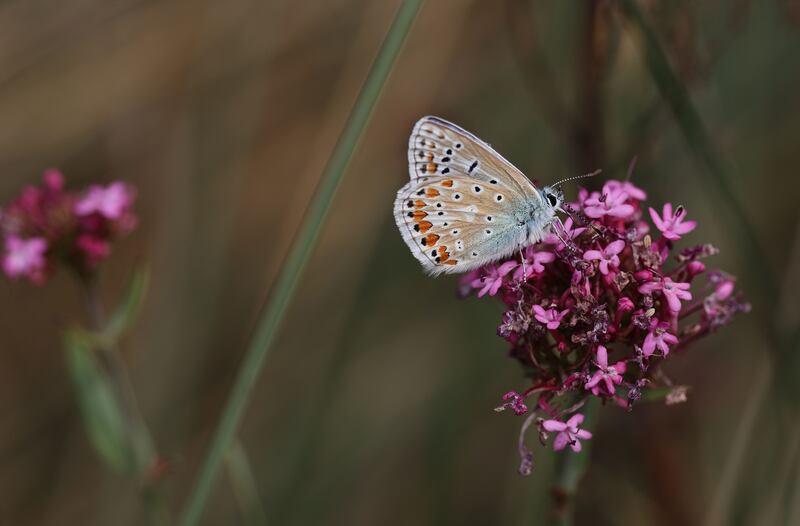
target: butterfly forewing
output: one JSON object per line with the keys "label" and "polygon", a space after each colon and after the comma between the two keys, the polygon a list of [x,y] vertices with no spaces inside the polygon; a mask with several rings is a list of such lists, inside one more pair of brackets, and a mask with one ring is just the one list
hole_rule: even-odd
{"label": "butterfly forewing", "polygon": [[537,195],[532,184],[525,175],[487,144],[469,132],[456,125],[437,117],[425,116],[417,122],[410,136],[408,153],[409,173],[412,180],[428,176],[438,175],[452,177],[467,177],[484,181],[496,185],[505,185],[518,192]]}

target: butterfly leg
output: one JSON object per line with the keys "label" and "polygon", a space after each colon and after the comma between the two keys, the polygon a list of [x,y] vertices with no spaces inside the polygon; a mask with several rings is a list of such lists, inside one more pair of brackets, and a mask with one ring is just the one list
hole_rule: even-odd
{"label": "butterfly leg", "polygon": [[[561,220],[559,216],[555,216],[554,221],[550,223],[551,228],[556,235],[563,244],[565,248],[570,249],[572,245],[571,242],[567,241],[563,236],[562,238],[562,232],[566,233],[566,229]],[[556,229],[555,223],[561,228],[561,233],[557,227]]]}

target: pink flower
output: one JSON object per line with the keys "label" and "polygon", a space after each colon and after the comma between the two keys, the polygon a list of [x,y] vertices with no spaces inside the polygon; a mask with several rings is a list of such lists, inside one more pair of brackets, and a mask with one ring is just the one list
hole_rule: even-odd
{"label": "pink flower", "polygon": [[566,309],[559,312],[556,308],[552,307],[546,310],[539,305],[533,305],[534,317],[543,324],[550,330],[556,330],[559,326],[561,321],[570,309]]}
{"label": "pink flower", "polygon": [[669,277],[663,277],[661,281],[654,281],[645,283],[639,286],[638,291],[643,294],[651,294],[656,291],[660,290],[668,303],[669,310],[677,314],[681,308],[680,300],[685,300],[687,301],[692,299],[692,295],[689,291],[690,287],[690,283],[673,282]]}
{"label": "pink flower", "polygon": [[644,357],[650,357],[656,349],[662,350],[663,356],[667,356],[669,352],[669,345],[675,345],[679,341],[677,337],[667,332],[667,324],[659,323],[654,319],[651,324],[651,328],[644,341],[642,349]]}
{"label": "pink flower", "polygon": [[635,309],[635,305],[631,299],[624,296],[619,299],[617,306],[617,311],[622,313],[629,312],[633,311]]}
{"label": "pink flower", "polygon": [[[707,257],[717,252],[710,243],[684,248],[664,237],[646,216],[645,192],[628,182],[609,181],[602,185],[602,193],[580,190],[576,205],[564,207],[573,216],[549,231],[542,243],[523,249],[523,268],[518,251],[462,277],[472,294],[493,295],[504,308],[496,333],[508,343],[510,357],[521,364],[529,381],[519,390],[506,393],[496,410],[524,415],[519,437],[520,473],[529,475],[534,457],[524,443],[534,421],[542,439],[552,434],[554,448],[580,450],[583,441],[592,435],[580,429],[582,418],[575,409],[595,398],[630,410],[651,391],[671,384],[669,379],[653,371],[652,362],[687,348],[691,343],[730,323],[736,314],[750,310],[732,277],[716,269],[706,270]],[[666,217],[658,217],[659,231],[679,236],[694,225],[686,220],[682,209],[665,208]],[[690,289],[690,283],[700,290],[697,275],[705,274],[707,286],[699,293]]]}
{"label": "pink flower", "polygon": [[77,248],[84,254],[87,265],[91,268],[95,267],[99,263],[110,255],[111,249],[109,242],[105,240],[98,238],[88,234],[83,234],[78,237],[76,244]]}
{"label": "pink flower", "polygon": [[121,219],[128,210],[135,197],[135,192],[122,182],[117,181],[110,184],[104,188],[98,185],[91,186],[86,194],[75,203],[75,213],[79,216],[86,216],[97,213],[108,219],[115,220]]}
{"label": "pink flower", "polygon": [[43,274],[46,264],[45,253],[48,247],[48,243],[44,238],[38,237],[22,239],[14,235],[9,235],[5,240],[5,253],[2,260],[2,269],[9,278],[14,279],[21,277],[27,277],[32,281],[40,283],[43,279]]}
{"label": "pink flower", "polygon": [[599,264],[600,272],[604,275],[608,275],[610,266],[614,270],[618,269],[620,261],[618,255],[625,247],[625,242],[622,240],[618,240],[609,244],[602,252],[597,250],[589,250],[584,253],[583,259],[589,261],[599,260]]}
{"label": "pink flower", "polygon": [[525,265],[524,263],[525,276],[523,276],[523,265],[520,264],[514,274],[514,279],[518,281],[526,281],[535,274],[541,274],[545,269],[544,264],[555,261],[555,254],[547,251],[535,251],[532,247],[528,247],[525,251],[524,256]]}
{"label": "pink flower", "polygon": [[725,301],[731,296],[734,291],[735,285],[734,281],[730,280],[725,280],[718,284],[715,290],[714,295],[717,301]]}
{"label": "pink flower", "polygon": [[584,201],[584,212],[588,217],[596,219],[608,216],[622,219],[630,217],[636,210],[632,205],[626,203],[629,197],[627,193],[618,188],[614,189],[609,189],[601,195],[594,193]]}
{"label": "pink flower", "polygon": [[619,385],[623,379],[621,375],[626,371],[626,362],[620,361],[610,367],[608,364],[607,349],[600,344],[597,349],[597,356],[596,365],[598,369],[593,375],[591,379],[585,384],[585,388],[591,391],[597,397],[601,392],[601,383],[602,381],[606,389],[606,394],[613,395],[616,393],[615,385]]}
{"label": "pink flower", "polygon": [[663,236],[670,240],[677,240],[681,238],[681,235],[688,233],[695,229],[696,225],[696,221],[683,221],[687,213],[683,207],[678,207],[677,213],[673,214],[672,204],[668,202],[663,205],[662,217],[652,208],[648,208],[651,218],[659,231],[661,231]]}
{"label": "pink flower", "polygon": [[608,180],[603,187],[603,193],[609,193],[615,191],[621,191],[627,193],[629,197],[641,201],[646,200],[647,196],[645,192],[628,181],[621,182],[616,180]]}
{"label": "pink flower", "polygon": [[592,438],[592,432],[578,428],[585,418],[582,414],[576,412],[566,423],[552,419],[543,421],[541,425],[547,432],[559,432],[553,444],[554,450],[558,451],[563,450],[568,443],[574,452],[581,452],[581,444],[580,440],[588,440]]}
{"label": "pink flower", "polygon": [[687,265],[687,271],[690,278],[692,278],[706,271],[706,267],[703,262],[694,260],[695,261],[690,261]]}
{"label": "pink flower", "polygon": [[488,293],[490,296],[494,296],[502,284],[503,278],[519,264],[515,261],[508,261],[498,266],[494,265],[490,265],[486,267],[488,274],[482,277],[473,280],[471,284],[473,288],[481,288],[477,295],[481,297]]}

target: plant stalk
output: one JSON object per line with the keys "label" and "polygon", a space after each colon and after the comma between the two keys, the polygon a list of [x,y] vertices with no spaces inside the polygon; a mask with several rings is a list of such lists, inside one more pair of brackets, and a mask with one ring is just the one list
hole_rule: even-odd
{"label": "plant stalk", "polygon": [[[570,526],[574,523],[575,503],[575,498],[581,481],[588,468],[590,462],[592,446],[592,440],[582,442],[582,450],[578,453],[567,450],[557,453],[558,457],[552,488],[553,504],[551,509],[550,522],[551,526]],[[583,413],[585,417],[582,428],[593,432],[596,427],[597,414],[600,403],[596,397],[590,396],[583,408]]]}
{"label": "plant stalk", "polygon": [[321,178],[301,226],[278,275],[271,296],[259,317],[257,325],[211,441],[210,445],[184,509],[180,522],[181,526],[192,526],[198,523],[223,459],[231,445],[253,389],[300,278],[318,238],[336,191],[354,153],[361,136],[421,5],[423,0],[404,0],[398,11],[370,70]]}
{"label": "plant stalk", "polygon": [[[140,491],[143,506],[152,524],[159,526],[170,525],[171,521],[158,481],[150,480],[149,473],[157,458],[152,435],[141,412],[139,403],[126,366],[120,355],[116,344],[111,343],[97,348],[99,358],[118,393],[126,425],[129,429],[131,442],[135,457],[137,475],[141,484]],[[89,327],[92,332],[100,335],[104,330],[107,323],[105,311],[102,304],[94,276],[83,276],[79,278],[82,286]]]}

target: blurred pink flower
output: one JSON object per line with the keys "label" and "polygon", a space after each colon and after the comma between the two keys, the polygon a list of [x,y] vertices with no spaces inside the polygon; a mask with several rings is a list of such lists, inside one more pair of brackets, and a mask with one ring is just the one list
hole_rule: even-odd
{"label": "blurred pink flower", "polygon": [[36,283],[41,283],[44,277],[43,273],[46,266],[45,254],[49,245],[44,238],[38,237],[23,239],[10,234],[5,240],[5,251],[2,261],[2,268],[7,277],[14,279],[25,277]]}
{"label": "blurred pink flower", "polygon": [[714,295],[717,301],[725,301],[731,296],[734,291],[735,285],[735,281],[728,279],[721,281],[715,288]]}
{"label": "blurred pink flower", "polygon": [[677,240],[681,238],[681,235],[688,233],[695,229],[696,225],[696,221],[683,221],[687,214],[686,210],[682,206],[678,208],[677,213],[673,214],[672,204],[668,202],[663,205],[661,217],[653,208],[649,208],[650,215],[657,229],[662,232],[662,235],[669,240]]}
{"label": "blurred pink flower", "polygon": [[586,430],[578,428],[583,422],[584,416],[578,412],[565,422],[552,419],[543,421],[541,425],[547,432],[558,432],[553,444],[554,450],[558,451],[562,450],[569,444],[574,452],[580,452],[582,447],[580,440],[588,440],[592,438],[592,433]]}
{"label": "blurred pink flower", "polygon": [[[56,269],[58,262],[70,267],[81,275],[92,272],[99,263],[110,255],[112,242],[131,231],[135,227],[137,219],[132,209],[135,193],[132,187],[118,181],[105,186],[94,185],[80,196],[77,192],[65,190],[65,180],[61,172],[55,169],[49,169],[44,172],[40,185],[24,187],[19,195],[4,209],[0,221],[0,231],[6,239],[6,251],[10,254],[4,260],[4,270],[7,275],[25,275],[41,284],[46,277],[44,270]],[[21,245],[21,240],[41,239],[45,244],[46,249],[42,249],[40,244]],[[27,272],[26,268],[41,269]]]}
{"label": "blurred pink flower", "polygon": [[99,185],[92,185],[83,197],[75,203],[75,213],[79,216],[85,216],[97,213],[108,219],[115,220],[121,219],[132,203],[135,197],[135,192],[124,183],[118,181],[110,184],[105,188]]}
{"label": "blurred pink flower", "polygon": [[558,328],[562,319],[564,318],[569,311],[569,309],[565,309],[559,312],[554,306],[546,310],[539,305],[534,305],[532,308],[536,319],[543,324],[550,330],[554,330]]}
{"label": "blurred pink flower", "polygon": [[612,396],[616,393],[615,385],[619,385],[623,379],[621,375],[626,371],[626,365],[624,361],[620,361],[611,366],[608,365],[607,349],[602,345],[598,345],[597,352],[596,365],[598,370],[594,372],[593,376],[585,385],[585,389],[590,390],[596,396],[600,395],[603,386],[599,384],[602,382],[606,389],[606,394]]}
{"label": "blurred pink flower", "polygon": [[603,193],[609,193],[619,191],[626,193],[631,198],[641,201],[645,200],[647,196],[645,192],[628,181],[608,180],[603,187]]}
{"label": "blurred pink flower", "polygon": [[618,269],[620,261],[618,255],[625,247],[625,242],[621,240],[617,240],[608,244],[602,251],[594,250],[588,250],[584,253],[583,258],[588,261],[593,261],[598,260],[600,271],[603,275],[608,275],[610,271],[610,268],[614,270]]}
{"label": "blurred pink flower", "polygon": [[638,291],[643,294],[651,294],[656,291],[661,291],[667,302],[669,309],[674,313],[681,311],[681,305],[680,300],[692,300],[692,295],[689,291],[691,286],[690,283],[673,282],[669,277],[664,277],[659,281],[651,281],[639,286]]}
{"label": "blurred pink flower", "polygon": [[109,242],[103,239],[98,238],[88,234],[82,234],[77,238],[76,247],[84,254],[87,265],[91,268],[95,267],[99,263],[110,255],[111,249]]}

